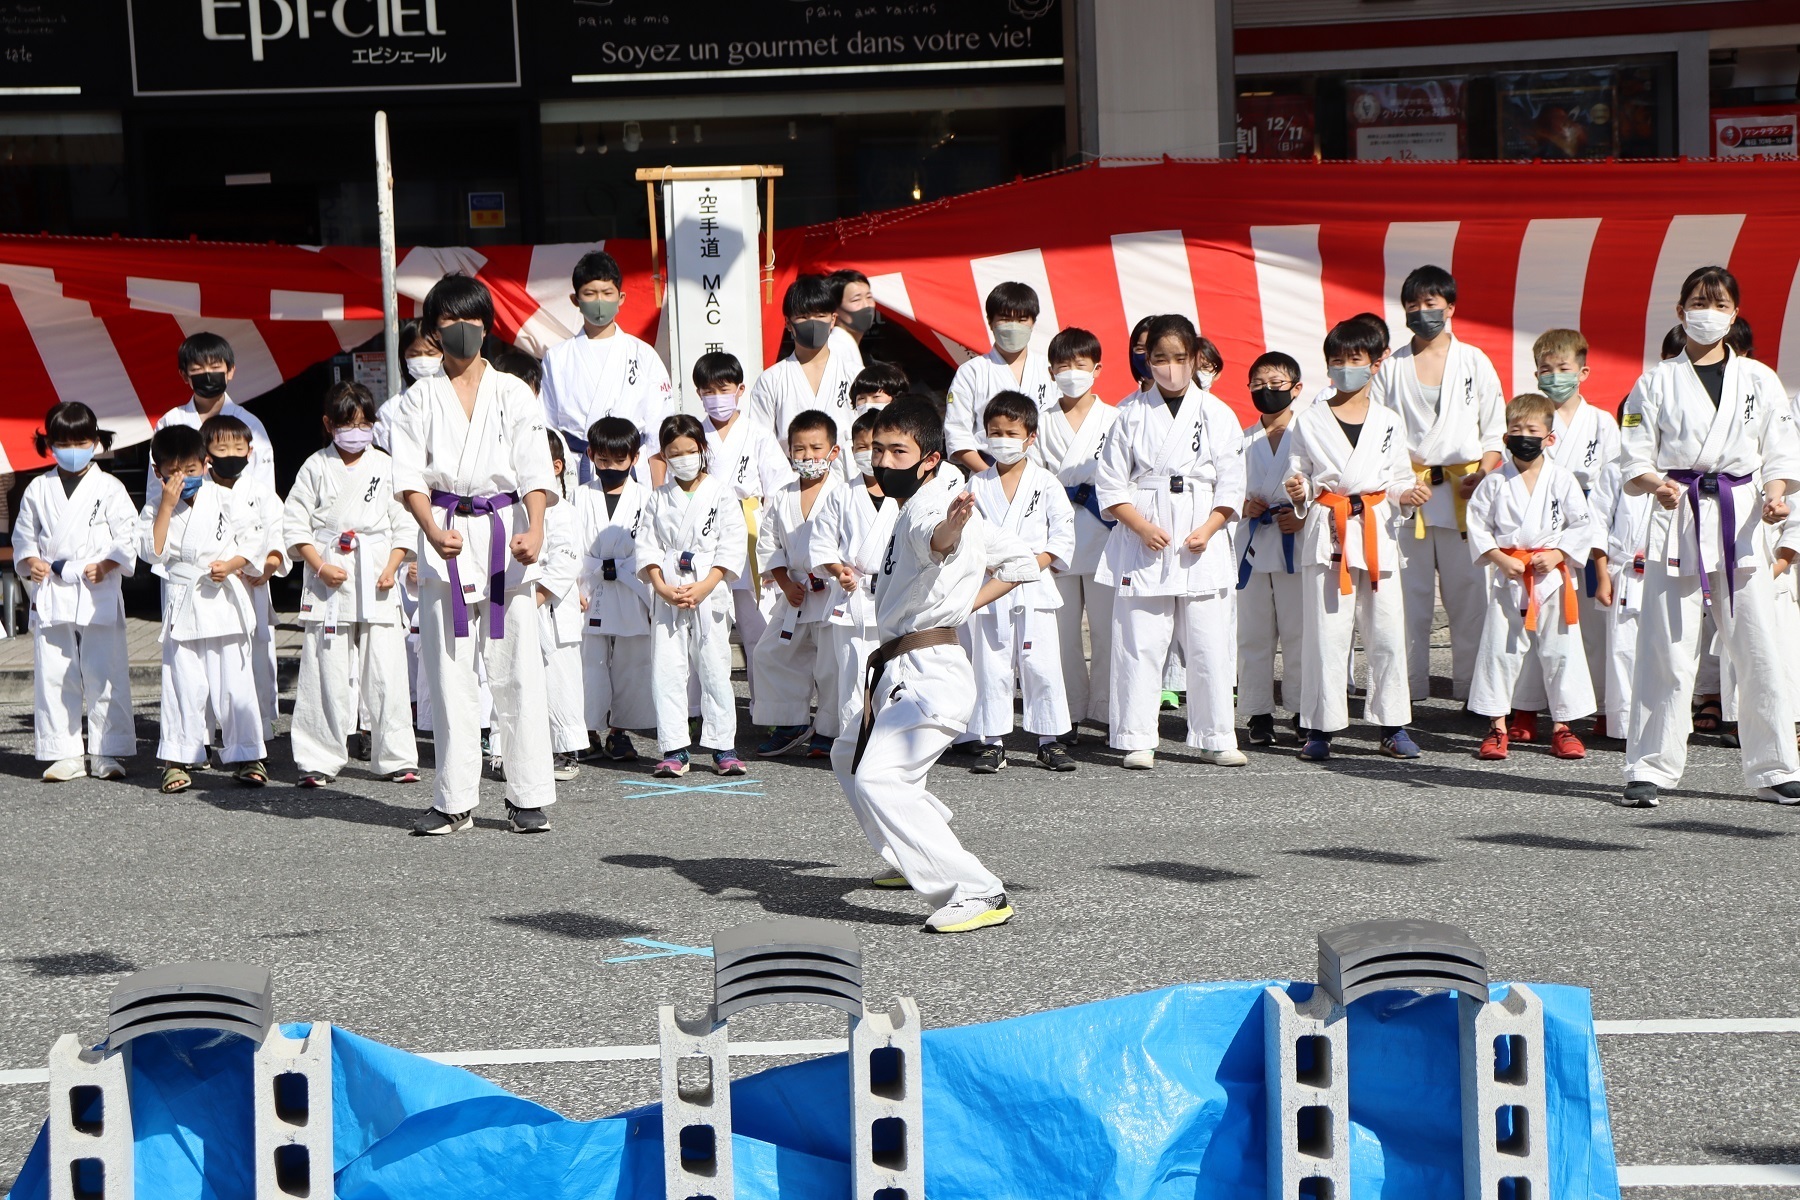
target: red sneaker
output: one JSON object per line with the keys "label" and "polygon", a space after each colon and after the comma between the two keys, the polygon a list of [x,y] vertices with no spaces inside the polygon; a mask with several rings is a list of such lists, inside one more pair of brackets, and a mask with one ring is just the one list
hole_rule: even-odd
{"label": "red sneaker", "polygon": [[1490,730],[1481,743],[1476,753],[1477,758],[1483,760],[1502,760],[1508,758],[1509,748],[1509,735],[1505,730]]}
{"label": "red sneaker", "polygon": [[1536,738],[1538,722],[1538,714],[1534,711],[1513,710],[1507,722],[1507,733],[1509,740],[1524,743],[1532,743]]}
{"label": "red sneaker", "polygon": [[1586,753],[1584,745],[1570,729],[1564,728],[1553,731],[1550,741],[1550,750],[1553,757],[1561,759],[1584,759]]}
{"label": "red sneaker", "polygon": [[1594,718],[1590,735],[1597,740],[1608,740],[1607,722],[1605,715],[1599,715]]}

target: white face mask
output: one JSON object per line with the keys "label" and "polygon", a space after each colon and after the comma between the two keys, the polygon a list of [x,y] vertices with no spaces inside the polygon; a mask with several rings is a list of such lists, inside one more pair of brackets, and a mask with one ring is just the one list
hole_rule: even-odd
{"label": "white face mask", "polygon": [[1683,327],[1689,338],[1702,345],[1712,345],[1723,339],[1729,331],[1733,323],[1732,315],[1717,309],[1688,309],[1683,312]]}
{"label": "white face mask", "polygon": [[859,413],[870,408],[879,410],[885,408],[891,401],[885,398],[879,399],[869,396],[855,402],[853,406],[855,412]]}
{"label": "white face mask", "polygon": [[414,379],[430,378],[443,375],[443,362],[441,358],[433,356],[416,356],[406,360],[406,369]]}
{"label": "white face mask", "polygon": [[672,475],[679,481],[685,482],[693,480],[700,474],[702,466],[702,456],[696,453],[669,457],[666,461]]}
{"label": "white face mask", "polygon": [[871,450],[854,451],[854,458],[859,472],[865,476],[873,476],[874,470]]}
{"label": "white face mask", "polygon": [[794,470],[801,480],[810,481],[822,478],[831,470],[832,463],[827,459],[806,459],[794,458],[790,460]]}
{"label": "white face mask", "polygon": [[1004,466],[1016,463],[1024,457],[1026,444],[1025,440],[1012,438],[989,438],[986,445],[987,451],[997,464]]}
{"label": "white face mask", "polygon": [[1068,369],[1054,375],[1054,381],[1061,395],[1070,399],[1079,398],[1092,390],[1095,377],[1094,373],[1075,369]]}
{"label": "white face mask", "polygon": [[1213,383],[1216,378],[1216,373],[1205,370],[1196,371],[1195,380],[1196,384],[1203,390],[1210,390]]}

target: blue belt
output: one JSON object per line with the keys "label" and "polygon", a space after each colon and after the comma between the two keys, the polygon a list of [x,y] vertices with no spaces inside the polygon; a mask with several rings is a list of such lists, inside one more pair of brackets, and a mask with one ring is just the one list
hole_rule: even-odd
{"label": "blue belt", "polygon": [[1065,491],[1071,504],[1086,509],[1105,527],[1110,530],[1118,523],[1113,520],[1109,520],[1103,515],[1098,503],[1096,491],[1091,483],[1085,483],[1072,487],[1065,487]]}
{"label": "blue belt", "polygon": [[[1239,567],[1237,589],[1242,590],[1247,586],[1252,572],[1251,558],[1253,554],[1253,543],[1258,532],[1262,527],[1271,523],[1277,515],[1283,512],[1290,512],[1294,509],[1290,503],[1269,507],[1259,516],[1251,519],[1251,527],[1245,543],[1245,548]],[[1295,534],[1283,532],[1281,536],[1286,572],[1291,575],[1295,573],[1294,558]]]}

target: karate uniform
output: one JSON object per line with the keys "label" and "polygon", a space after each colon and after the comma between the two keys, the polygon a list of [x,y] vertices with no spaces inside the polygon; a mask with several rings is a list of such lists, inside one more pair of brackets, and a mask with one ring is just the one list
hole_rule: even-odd
{"label": "karate uniform", "polygon": [[174,765],[203,762],[214,719],[221,732],[220,758],[225,763],[247,763],[263,759],[265,748],[249,649],[256,617],[243,579],[235,572],[219,584],[211,581],[209,565],[242,555],[253,534],[244,508],[230,504],[230,493],[208,479],[189,501],[179,502],[170,517],[162,554],[154,549],[155,508],[147,504],[141,513],[139,554],[164,581],[159,759]]}
{"label": "karate uniform", "polygon": [[[216,414],[232,416],[244,422],[251,434],[248,465],[241,478],[256,478],[271,491],[276,490],[273,444],[264,424],[246,408],[232,400],[227,395]],[[195,399],[191,397],[188,401],[164,413],[155,423],[154,431],[173,425],[185,425],[198,430],[205,420],[197,412]],[[153,468],[146,474],[146,505],[154,512],[160,500],[163,483]]]}
{"label": "karate uniform", "polygon": [[[1432,494],[1402,541],[1410,693],[1424,700],[1429,694],[1430,636],[1439,592],[1448,618],[1452,645],[1452,691],[1455,699],[1467,699],[1486,607],[1485,578],[1468,553],[1464,506],[1459,497],[1461,478],[1448,474],[1432,481]],[[1385,405],[1402,416],[1412,462],[1418,471],[1444,467],[1473,469],[1485,453],[1501,451],[1505,433],[1504,394],[1488,356],[1474,346],[1453,337],[1446,359],[1438,398],[1435,403],[1420,386],[1410,343],[1395,350],[1377,373],[1369,391],[1371,402]]]}
{"label": "karate uniform", "polygon": [[[1386,729],[1411,723],[1406,652],[1406,618],[1399,563],[1401,544],[1394,526],[1413,515],[1398,500],[1415,482],[1400,416],[1372,402],[1354,447],[1328,404],[1315,403],[1296,417],[1289,429],[1291,472],[1304,480],[1306,499],[1295,508],[1303,518],[1298,550],[1304,589],[1300,712],[1303,728],[1330,734],[1349,726],[1347,694],[1353,633],[1360,633],[1369,677],[1364,710],[1365,720]],[[1341,537],[1332,508],[1320,498],[1325,494],[1358,499],[1379,492],[1386,496],[1347,514]],[[1368,562],[1371,545],[1377,562]]]}
{"label": "karate uniform", "polygon": [[[1673,787],[1684,773],[1691,700],[1699,654],[1702,611],[1709,598],[1722,658],[1729,656],[1737,685],[1760,702],[1744,706],[1738,716],[1744,778],[1755,789],[1800,779],[1792,710],[1785,693],[1786,657],[1794,651],[1780,644],[1775,609],[1780,601],[1770,580],[1764,540],[1758,534],[1763,484],[1784,479],[1790,492],[1800,491],[1800,443],[1789,402],[1776,376],[1765,365],[1729,353],[1717,409],[1684,353],[1645,372],[1628,398],[1621,423],[1621,478],[1689,471],[1716,473],[1716,493],[1685,485],[1673,512],[1658,505],[1651,513],[1631,717],[1625,760],[1626,779]],[[1735,522],[1724,522],[1726,501],[1734,508]]]}
{"label": "karate uniform", "polygon": [[1565,595],[1577,595],[1596,531],[1588,499],[1574,473],[1549,460],[1541,465],[1535,487],[1528,488],[1516,465],[1510,461],[1481,481],[1468,505],[1469,551],[1476,559],[1492,550],[1560,550],[1565,557],[1568,579],[1561,569],[1541,575],[1529,567],[1525,576],[1511,580],[1490,563],[1480,563],[1488,573],[1488,605],[1469,700],[1469,711],[1484,716],[1507,716],[1516,706],[1514,692],[1527,658],[1538,661],[1552,720],[1563,724],[1596,711],[1579,620],[1566,622]]}
{"label": "karate uniform", "polygon": [[[52,762],[84,755],[83,716],[87,718],[86,753],[95,756],[126,758],[137,751],[120,576],[134,574],[138,542],[138,518],[122,482],[93,464],[81,476],[72,493],[66,493],[60,473],[55,467],[30,481],[21,498],[11,537],[15,565],[32,556],[52,565],[52,574],[40,583],[25,582],[34,641],[33,670],[35,757]],[[89,584],[82,571],[103,560],[120,564],[99,585]]]}
{"label": "karate uniform", "polygon": [[1294,508],[1285,491],[1285,480],[1293,474],[1292,457],[1296,413],[1275,444],[1259,419],[1246,426],[1242,437],[1247,499],[1260,499],[1270,507],[1262,518],[1240,522],[1237,529],[1238,709],[1244,717],[1275,714],[1274,663],[1277,643],[1281,648],[1283,668],[1283,699],[1290,710],[1299,712],[1301,664],[1304,660],[1304,589],[1298,554],[1299,533],[1283,534],[1274,522],[1278,515]]}
{"label": "karate uniform", "polygon": [[662,421],[677,410],[668,370],[651,345],[615,326],[611,337],[590,338],[582,331],[547,349],[542,359],[542,401],[547,422],[560,432],[579,456],[581,477],[590,479],[592,469],[585,456],[587,432],[595,421],[610,415],[632,421],[646,444],[656,447]]}
{"label": "karate uniform", "polygon": [[359,728],[361,713],[366,710],[371,738],[370,769],[384,776],[419,764],[410,710],[405,657],[406,618],[401,606],[400,565],[392,588],[377,586],[396,545],[405,545],[417,527],[395,499],[392,459],[372,447],[349,465],[334,445],[315,452],[301,465],[283,512],[281,540],[290,559],[301,559],[299,547],[310,544],[325,564],[342,568],[348,576],[337,588],[328,587],[310,566],[305,566],[298,620],[304,631],[291,732],[294,762],[301,770],[335,777],[348,765],[347,740]]}
{"label": "karate uniform", "polygon": [[[258,479],[248,478],[248,471],[226,490],[233,506],[242,511],[245,533],[240,548],[249,560],[246,573],[262,576],[270,554],[280,555],[281,561],[268,569],[269,578],[285,576],[291,565],[287,558],[283,533],[283,502],[273,489]],[[273,608],[267,579],[253,586],[246,582],[256,620],[249,651],[265,742],[273,738],[278,698]]]}
{"label": "karate uniform", "polygon": [[[493,723],[506,745],[506,793],[515,808],[541,808],[555,801],[547,694],[534,595],[542,564],[523,565],[510,552],[510,540],[530,529],[524,498],[532,491],[544,491],[550,504],[557,503],[558,485],[544,431],[543,407],[527,385],[484,362],[472,414],[467,417],[448,377],[422,378],[390,405],[397,408],[391,427],[394,488],[403,506],[408,491],[430,496],[437,524],[462,535],[462,552],[446,561],[418,531],[416,546],[420,580],[421,665],[429,687],[436,758],[433,807],[453,816],[477,806],[482,772],[479,666],[484,664],[494,707]],[[508,496],[517,498],[492,513],[456,511],[458,497],[488,505]]]}
{"label": "karate uniform", "polygon": [[1610,738],[1623,739],[1629,726],[1639,621],[1642,604],[1650,517],[1656,501],[1649,493],[1631,494],[1623,491],[1619,462],[1615,459],[1600,473],[1590,499],[1608,559],[1608,571],[1613,583],[1613,603],[1604,611],[1605,675],[1601,705]]}
{"label": "karate uniform", "polygon": [[851,433],[855,415],[850,396],[851,385],[864,368],[863,359],[854,344],[846,345],[833,340],[822,353],[828,354],[816,393],[807,379],[804,366],[791,354],[763,371],[751,389],[743,409],[750,422],[768,431],[779,448],[788,446],[788,430],[793,419],[802,412],[815,410],[827,413],[836,422],[839,465],[847,482],[856,482]]}
{"label": "karate uniform", "polygon": [[544,548],[537,585],[551,597],[537,608],[540,640],[543,649],[551,747],[555,754],[576,754],[589,748],[583,660],[584,621],[578,584],[583,559],[578,541],[578,515],[566,499],[546,512]]}
{"label": "karate uniform", "polygon": [[725,577],[694,609],[678,609],[653,594],[651,633],[658,751],[665,755],[689,746],[689,680],[698,675],[702,724],[700,747],[713,751],[734,748],[736,732],[735,699],[730,681],[729,616],[731,606],[729,584],[745,571],[747,539],[740,506],[727,485],[710,473],[688,494],[673,479],[651,492],[638,533],[637,574],[649,583],[648,567],[656,565],[668,587],[697,582],[718,566]]}
{"label": "karate uniform", "polygon": [[826,529],[836,527],[838,561],[858,575],[854,589],[846,592],[835,578],[827,580],[826,632],[837,669],[835,692],[838,701],[837,730],[853,734],[860,725],[864,701],[864,679],[867,660],[878,643],[878,622],[874,594],[875,576],[864,572],[858,564],[880,562],[900,507],[893,499],[884,499],[878,509],[866,487],[857,482],[831,495],[829,512],[814,515],[815,526],[823,534]]}
{"label": "karate uniform", "polygon": [[[859,765],[855,759],[860,726],[847,726],[832,748],[833,769],[871,845],[934,910],[959,900],[1000,895],[1005,885],[959,842],[948,824],[954,813],[925,787],[928,770],[968,724],[976,702],[974,671],[960,645],[926,646],[892,658],[874,684],[873,699],[876,709]],[[940,559],[931,549],[931,538],[963,484],[961,472],[942,466],[902,507],[889,500],[877,515],[889,536],[864,542],[873,555],[852,565],[874,580],[879,638],[883,644],[914,632],[957,627],[965,622],[990,570],[1007,582],[1027,582],[1039,576],[1031,551],[975,513],[966,521],[956,550]]]}
{"label": "karate uniform", "polygon": [[[1117,418],[1117,409],[1102,401],[1091,406],[1078,430],[1072,428],[1058,401],[1041,408],[1037,438],[1027,452],[1033,461],[1057,477],[1073,510],[1075,545],[1066,570],[1053,577],[1062,602],[1057,617],[1059,652],[1065,697],[1073,722],[1108,720],[1110,660],[1112,640],[1114,590],[1095,581],[1094,575],[1113,523],[1102,515],[1095,484],[1101,447]],[[1092,661],[1082,638],[1084,612]]]}
{"label": "karate uniform", "polygon": [[764,425],[741,410],[722,435],[709,417],[700,419],[707,432],[707,474],[723,483],[739,502],[746,534],[746,569],[730,581],[733,620],[745,658],[747,683],[753,699],[756,691],[754,652],[765,631],[774,602],[765,600],[764,576],[768,569],[758,564],[756,550],[762,507],[795,477],[786,450],[786,432],[777,439]]}
{"label": "karate uniform", "polygon": [[997,350],[967,360],[956,369],[946,399],[945,436],[947,458],[968,451],[985,452],[985,411],[990,400],[1001,391],[1017,391],[1032,399],[1041,411],[1047,406],[1055,405],[1059,394],[1055,388],[1047,357],[1038,350],[1027,348],[1020,377],[1015,378],[1012,367],[1005,362]]}
{"label": "karate uniform", "polygon": [[1095,573],[1096,582],[1115,589],[1108,744],[1123,751],[1154,750],[1159,741],[1158,720],[1164,665],[1173,640],[1185,647],[1188,745],[1212,751],[1236,749],[1232,692],[1236,674],[1235,568],[1229,519],[1198,555],[1186,549],[1185,539],[1219,507],[1240,512],[1246,492],[1241,430],[1229,407],[1192,383],[1174,414],[1158,391],[1133,395],[1120,404],[1116,423],[1104,442],[1095,479],[1101,511],[1126,503],[1171,536],[1170,546],[1154,553],[1122,521],[1111,529]]}
{"label": "karate uniform", "polygon": [[[836,493],[848,493],[851,487],[835,473],[826,476],[815,493],[810,514],[801,510],[801,484],[797,479],[773,494],[763,512],[756,544],[759,568],[765,576],[782,567],[803,592],[801,605],[795,608],[779,590],[775,615],[753,647],[758,685],[752,704],[753,721],[760,726],[795,727],[813,723],[816,733],[834,738],[841,732],[838,669],[826,619],[832,604],[830,580],[822,565],[841,561],[837,531],[832,523]],[[817,719],[812,717],[812,699],[817,694]]]}
{"label": "karate uniform", "polygon": [[578,520],[575,537],[582,556],[580,584],[584,599],[582,653],[586,723],[589,730],[646,729],[655,725],[655,711],[646,682],[652,679],[650,588],[637,572],[637,538],[651,489],[628,479],[609,513],[606,494],[597,481],[579,486],[573,501]]}

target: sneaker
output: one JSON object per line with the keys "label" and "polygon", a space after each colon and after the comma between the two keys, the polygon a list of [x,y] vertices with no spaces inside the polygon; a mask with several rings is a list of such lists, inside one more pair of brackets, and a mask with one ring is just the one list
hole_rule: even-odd
{"label": "sneaker", "polygon": [[621,730],[609,732],[604,742],[604,752],[607,758],[613,761],[629,762],[637,760],[638,754],[628,734]]}
{"label": "sneaker", "polygon": [[1259,714],[1250,717],[1248,724],[1248,741],[1255,746],[1267,746],[1273,744],[1275,736],[1273,714]]}
{"label": "sneaker", "polygon": [[1004,894],[994,896],[959,900],[941,908],[926,921],[926,929],[940,933],[965,932],[1008,922],[1016,913]]}
{"label": "sneaker", "polygon": [[1503,760],[1509,757],[1509,732],[1503,728],[1490,730],[1477,749],[1475,757],[1481,760]]}
{"label": "sneaker", "polygon": [[486,762],[487,773],[495,780],[502,781],[506,779],[505,765],[502,756],[490,756]]}
{"label": "sneaker", "polygon": [[532,807],[516,807],[509,800],[505,806],[512,832],[523,834],[548,832],[552,828],[548,819],[542,808]]}
{"label": "sneaker", "polygon": [[1380,746],[1381,752],[1391,757],[1402,759],[1416,759],[1420,757],[1421,750],[1405,728],[1400,727],[1382,739]]}
{"label": "sneaker", "polygon": [[360,761],[369,761],[372,756],[372,739],[369,733],[360,731],[351,735],[348,741],[348,750],[351,757]]}
{"label": "sneaker", "polygon": [[1590,736],[1597,740],[1617,740],[1615,736],[1609,734],[1607,720],[1604,714],[1594,717]]}
{"label": "sneaker", "polygon": [[240,764],[233,772],[233,779],[244,786],[260,788],[268,782],[268,772],[265,764],[259,760]]}
{"label": "sneaker", "polygon": [[64,782],[89,776],[85,760],[81,755],[56,761],[43,771],[42,780],[53,782]]}
{"label": "sneaker", "polygon": [[1231,767],[1247,765],[1248,761],[1247,757],[1235,747],[1218,750],[1201,749],[1198,753],[1200,761],[1213,765]]}
{"label": "sneaker", "polygon": [[807,742],[812,734],[812,728],[807,725],[788,726],[771,728],[770,737],[758,745],[755,752],[760,758],[772,758],[786,755]]}
{"label": "sneaker", "polygon": [[1124,757],[1121,764],[1124,769],[1133,770],[1148,770],[1153,769],[1155,762],[1155,752],[1151,750],[1140,750],[1127,753]]}
{"label": "sneaker", "polygon": [[117,780],[125,778],[127,772],[125,766],[115,758],[98,754],[91,759],[89,773],[92,777],[104,780]]}
{"label": "sneaker", "polygon": [[387,777],[390,782],[408,784],[420,782],[421,777],[417,767],[406,767],[395,771]]}
{"label": "sneaker", "polygon": [[1059,744],[1065,747],[1073,748],[1079,745],[1080,735],[1078,728],[1073,727],[1056,739]]}
{"label": "sneaker", "polygon": [[1568,728],[1553,730],[1549,743],[1552,756],[1556,758],[1573,760],[1586,758],[1585,747],[1578,737]]}
{"label": "sneaker", "polygon": [[449,814],[432,806],[413,824],[412,833],[417,836],[436,836],[452,834],[472,829],[474,825],[472,812]]}
{"label": "sneaker", "polygon": [[870,884],[875,888],[897,890],[911,890],[911,884],[903,874],[897,872],[890,874],[871,878]]}
{"label": "sneaker", "polygon": [[653,778],[676,778],[684,776],[688,773],[690,766],[688,751],[684,749],[668,753],[653,769]]}
{"label": "sneaker", "polygon": [[1618,802],[1622,807],[1643,808],[1653,808],[1659,805],[1659,789],[1656,784],[1646,781],[1633,781],[1627,783]]}
{"label": "sneaker", "polygon": [[332,781],[332,777],[321,772],[307,771],[300,776],[297,786],[301,788],[314,789],[328,786]]}
{"label": "sneaker", "polygon": [[997,745],[984,745],[977,753],[969,771],[974,774],[994,774],[1007,768],[1008,764],[1004,748]]}
{"label": "sneaker", "polygon": [[1304,744],[1298,753],[1299,758],[1306,761],[1321,762],[1331,758],[1331,744],[1329,736],[1317,731],[1307,731]]}
{"label": "sneaker", "polygon": [[1062,744],[1057,741],[1040,745],[1037,755],[1038,762],[1046,769],[1057,772],[1072,772],[1078,770],[1078,764],[1071,758]]}
{"label": "sneaker", "polygon": [[720,776],[747,776],[747,767],[734,749],[726,748],[714,752],[714,765],[715,773]]}
{"label": "sneaker", "polygon": [[1789,781],[1766,788],[1759,788],[1756,794],[1759,799],[1768,800],[1785,806],[1800,805],[1800,781]]}
{"label": "sneaker", "polygon": [[1512,710],[1507,722],[1507,732],[1510,742],[1531,743],[1536,740],[1538,723],[1538,713],[1534,711]]}
{"label": "sneaker", "polygon": [[580,770],[580,765],[574,753],[559,753],[554,756],[553,765],[553,777],[556,781],[565,782],[573,780],[579,776]]}
{"label": "sneaker", "polygon": [[1182,701],[1180,693],[1168,690],[1161,691],[1160,707],[1165,710],[1180,709]]}
{"label": "sneaker", "polygon": [[829,759],[834,739],[828,736],[815,733],[809,741],[806,758],[811,759]]}

